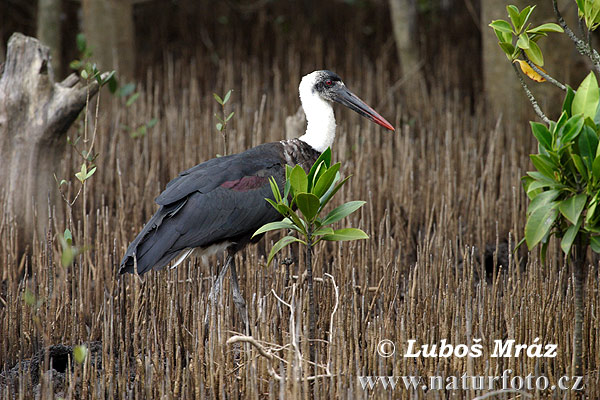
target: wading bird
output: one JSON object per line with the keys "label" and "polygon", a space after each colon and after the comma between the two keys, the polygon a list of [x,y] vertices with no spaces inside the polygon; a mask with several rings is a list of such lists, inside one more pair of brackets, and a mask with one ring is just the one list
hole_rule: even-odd
{"label": "wading bird", "polygon": [[300,138],[264,144],[240,153],[209,160],[179,174],[155,200],[160,207],[129,246],[120,264],[120,273],[133,272],[136,265],[138,274],[142,274],[151,269],[164,267],[173,261],[174,268],[194,251],[204,256],[227,250],[228,256],[219,276],[218,284],[229,267],[231,269],[234,301],[247,327],[247,315],[244,301],[239,290],[234,259],[234,254],[250,242],[258,241],[260,237],[251,238],[255,231],[266,223],[281,220],[282,216],[266,201],[266,197],[273,198],[268,177],[274,177],[281,190],[285,182],[285,165],[301,165],[307,172],[322,152],[332,145],[336,127],[332,102],[340,103],[393,132],[394,127],[375,111],[346,88],[340,77],[331,71],[322,70],[313,72],[303,77],[299,86],[300,99],[307,119],[307,130]]}

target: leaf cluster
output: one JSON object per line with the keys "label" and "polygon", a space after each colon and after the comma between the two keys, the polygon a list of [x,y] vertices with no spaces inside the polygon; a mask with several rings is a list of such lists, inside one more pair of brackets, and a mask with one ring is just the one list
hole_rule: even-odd
{"label": "leaf cluster", "polygon": [[576,237],[580,233],[586,243],[588,240],[594,252],[600,252],[600,208],[598,204],[600,197],[600,148],[599,143],[600,121],[600,92],[595,74],[591,71],[575,92],[568,86],[560,118],[556,121],[552,121],[547,125],[531,121],[532,132],[538,141],[538,153],[530,156],[536,171],[528,172],[527,176],[522,178],[523,186],[530,200],[527,212],[527,219],[524,239],[530,249],[542,243],[542,255],[545,255],[549,239],[555,233],[561,240],[561,247],[565,254],[569,254]]}
{"label": "leaf cluster", "polygon": [[229,115],[225,116],[225,106],[229,100],[233,90],[229,90],[222,98],[217,94],[213,92],[213,96],[219,105],[220,104],[223,110],[223,115],[222,117],[216,114],[215,113],[215,118],[219,121],[216,125],[216,129],[220,132],[222,132],[226,129],[226,125],[233,116],[235,112],[231,112]]}
{"label": "leaf cluster", "polygon": [[273,247],[268,257],[269,264],[277,253],[291,243],[298,242],[311,247],[323,240],[328,241],[345,241],[361,239],[367,239],[368,235],[362,230],[355,228],[334,229],[330,226],[354,212],[364,205],[365,201],[353,201],[345,203],[334,209],[324,216],[321,215],[324,209],[350,177],[341,180],[339,172],[341,163],[331,164],[331,151],[328,147],[320,156],[307,174],[301,166],[297,165],[293,167],[286,166],[286,181],[282,195],[275,179],[271,177],[270,182],[274,199],[265,199],[285,218],[281,221],[268,223],[256,231],[253,236],[259,235],[272,230],[286,229],[298,236],[288,235],[279,240]]}
{"label": "leaf cluster", "polygon": [[579,18],[584,21],[589,31],[593,31],[600,26],[600,3],[596,0],[576,0],[578,8],[578,12]]}
{"label": "leaf cluster", "polygon": [[536,6],[528,6],[520,11],[515,5],[507,5],[507,10],[510,22],[501,19],[492,21],[489,25],[494,31],[498,39],[500,46],[510,61],[516,61],[523,50],[532,62],[539,66],[544,66],[543,54],[537,42],[541,37],[545,37],[550,32],[563,32],[563,29],[558,25],[554,23],[545,23],[536,27],[532,27],[529,19]]}
{"label": "leaf cluster", "polygon": [[95,79],[100,86],[107,84],[111,93],[115,93],[118,88],[118,82],[116,78],[114,70],[103,78],[101,73],[98,69],[96,64],[91,61],[93,53],[91,48],[88,46],[86,38],[83,33],[79,33],[76,37],[77,48],[80,54],[79,59],[72,60],[69,65],[71,69],[79,71],[80,76],[84,79],[87,80]]}

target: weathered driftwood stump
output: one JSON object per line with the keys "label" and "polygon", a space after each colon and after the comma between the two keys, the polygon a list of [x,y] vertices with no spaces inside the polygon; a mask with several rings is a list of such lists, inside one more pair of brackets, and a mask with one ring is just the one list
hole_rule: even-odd
{"label": "weathered driftwood stump", "polygon": [[51,65],[50,49],[35,39],[15,32],[8,41],[6,62],[0,77],[0,197],[3,201],[3,210],[11,221],[16,221],[21,252],[36,237],[43,238],[48,222],[48,199],[51,205],[57,204],[59,193],[53,174],[57,173],[66,148],[66,132],[85,106],[88,88],[91,97],[97,93],[99,86],[94,79],[87,87],[74,73],[60,83],[56,83]]}

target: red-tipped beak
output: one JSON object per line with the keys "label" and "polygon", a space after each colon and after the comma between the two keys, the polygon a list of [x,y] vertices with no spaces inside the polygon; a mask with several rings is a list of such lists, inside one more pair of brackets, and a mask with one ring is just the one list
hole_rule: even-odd
{"label": "red-tipped beak", "polygon": [[367,118],[391,131],[395,131],[395,128],[384,118],[358,97],[343,86],[342,86],[332,94],[333,100],[353,110],[359,114]]}

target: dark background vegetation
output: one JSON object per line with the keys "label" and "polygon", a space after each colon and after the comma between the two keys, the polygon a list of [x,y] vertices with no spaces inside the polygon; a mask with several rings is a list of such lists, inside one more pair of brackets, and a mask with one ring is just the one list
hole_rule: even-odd
{"label": "dark background vegetation", "polygon": [[[356,375],[495,375],[510,367],[517,375],[545,374],[554,384],[571,366],[572,284],[558,244],[552,242],[548,263],[542,264],[535,253],[509,251],[522,236],[527,200],[518,181],[529,167],[528,154],[536,150],[526,120],[535,118],[505,57],[501,53],[487,24],[490,19],[505,18],[504,3],[493,0],[434,0],[417,2],[411,43],[418,54],[418,69],[406,68],[395,39],[388,1],[233,1],[133,1],[134,56],[129,75],[118,72],[121,82],[136,82],[141,97],[131,106],[104,90],[98,119],[97,172],[90,180],[86,196],[75,204],[71,221],[59,212],[51,220],[43,240],[34,241],[27,256],[19,257],[15,223],[4,213],[0,222],[0,334],[0,398],[38,393],[44,398],[195,398],[308,398],[312,389],[323,398],[369,398],[374,392],[361,390]],[[286,137],[285,120],[299,107],[297,88],[302,75],[324,67],[339,73],[350,88],[398,127],[395,134],[386,133],[349,112],[335,109],[339,127],[332,158],[342,162],[343,175],[353,175],[338,201],[366,200],[368,204],[347,223],[371,234],[370,241],[320,246],[315,252],[320,346],[317,354],[321,364],[330,363],[331,376],[316,379],[316,390],[308,387],[306,357],[299,362],[290,345],[294,336],[305,337],[307,304],[301,277],[288,280],[284,263],[266,267],[263,256],[278,237],[275,233],[238,255],[237,265],[255,337],[280,357],[274,368],[287,379],[279,383],[268,375],[266,359],[248,347],[225,343],[240,328],[227,285],[207,342],[203,341],[203,323],[209,289],[219,261],[211,258],[209,267],[193,258],[176,270],[149,273],[142,282],[132,275],[118,279],[114,272],[127,245],[156,208],[153,199],[177,173],[222,152],[222,138],[214,127],[217,106],[211,94],[234,89],[230,108],[236,112],[229,132],[232,152]],[[458,345],[482,337],[486,355],[492,352],[493,340],[511,337],[519,343],[558,343],[557,359],[430,359],[380,358],[375,350],[380,339],[391,339],[402,352],[408,338],[425,344],[445,339]],[[596,311],[600,305],[597,264],[592,264],[587,276],[584,351],[589,398],[598,396],[600,340]],[[14,31],[36,36],[37,2],[5,0],[0,2],[0,63],[4,59],[6,42]],[[84,30],[81,6],[91,1],[62,1],[60,77],[68,75],[68,62],[79,56],[74,36]],[[575,87],[586,64],[568,50],[561,54],[562,38],[543,45],[549,68]],[[60,267],[61,248],[58,239],[68,225],[73,227],[74,243],[88,249],[67,268]],[[42,352],[49,345],[71,346],[87,342],[91,355],[84,365],[68,364],[69,346]],[[72,177],[82,162],[68,150],[56,176]],[[537,85],[542,104],[558,110],[563,94]],[[142,137],[133,138],[123,126],[137,126],[154,118],[159,122]],[[290,310],[275,298],[272,291],[295,307],[297,333],[291,332]],[[334,287],[324,273],[334,275],[341,299],[332,323]],[[446,391],[438,397],[474,398],[480,391]],[[391,394],[379,387],[374,395],[408,399],[412,393],[401,389]],[[551,19],[550,3],[540,1],[538,23]],[[23,301],[26,291],[40,304],[33,306]],[[83,127],[79,119],[68,135],[78,135]],[[292,266],[292,275],[302,273],[302,260]],[[437,398],[437,393],[418,393],[419,398]],[[308,355],[307,342],[301,339],[301,353]],[[535,396],[563,396],[546,391]],[[565,4],[565,14],[575,10]]]}

